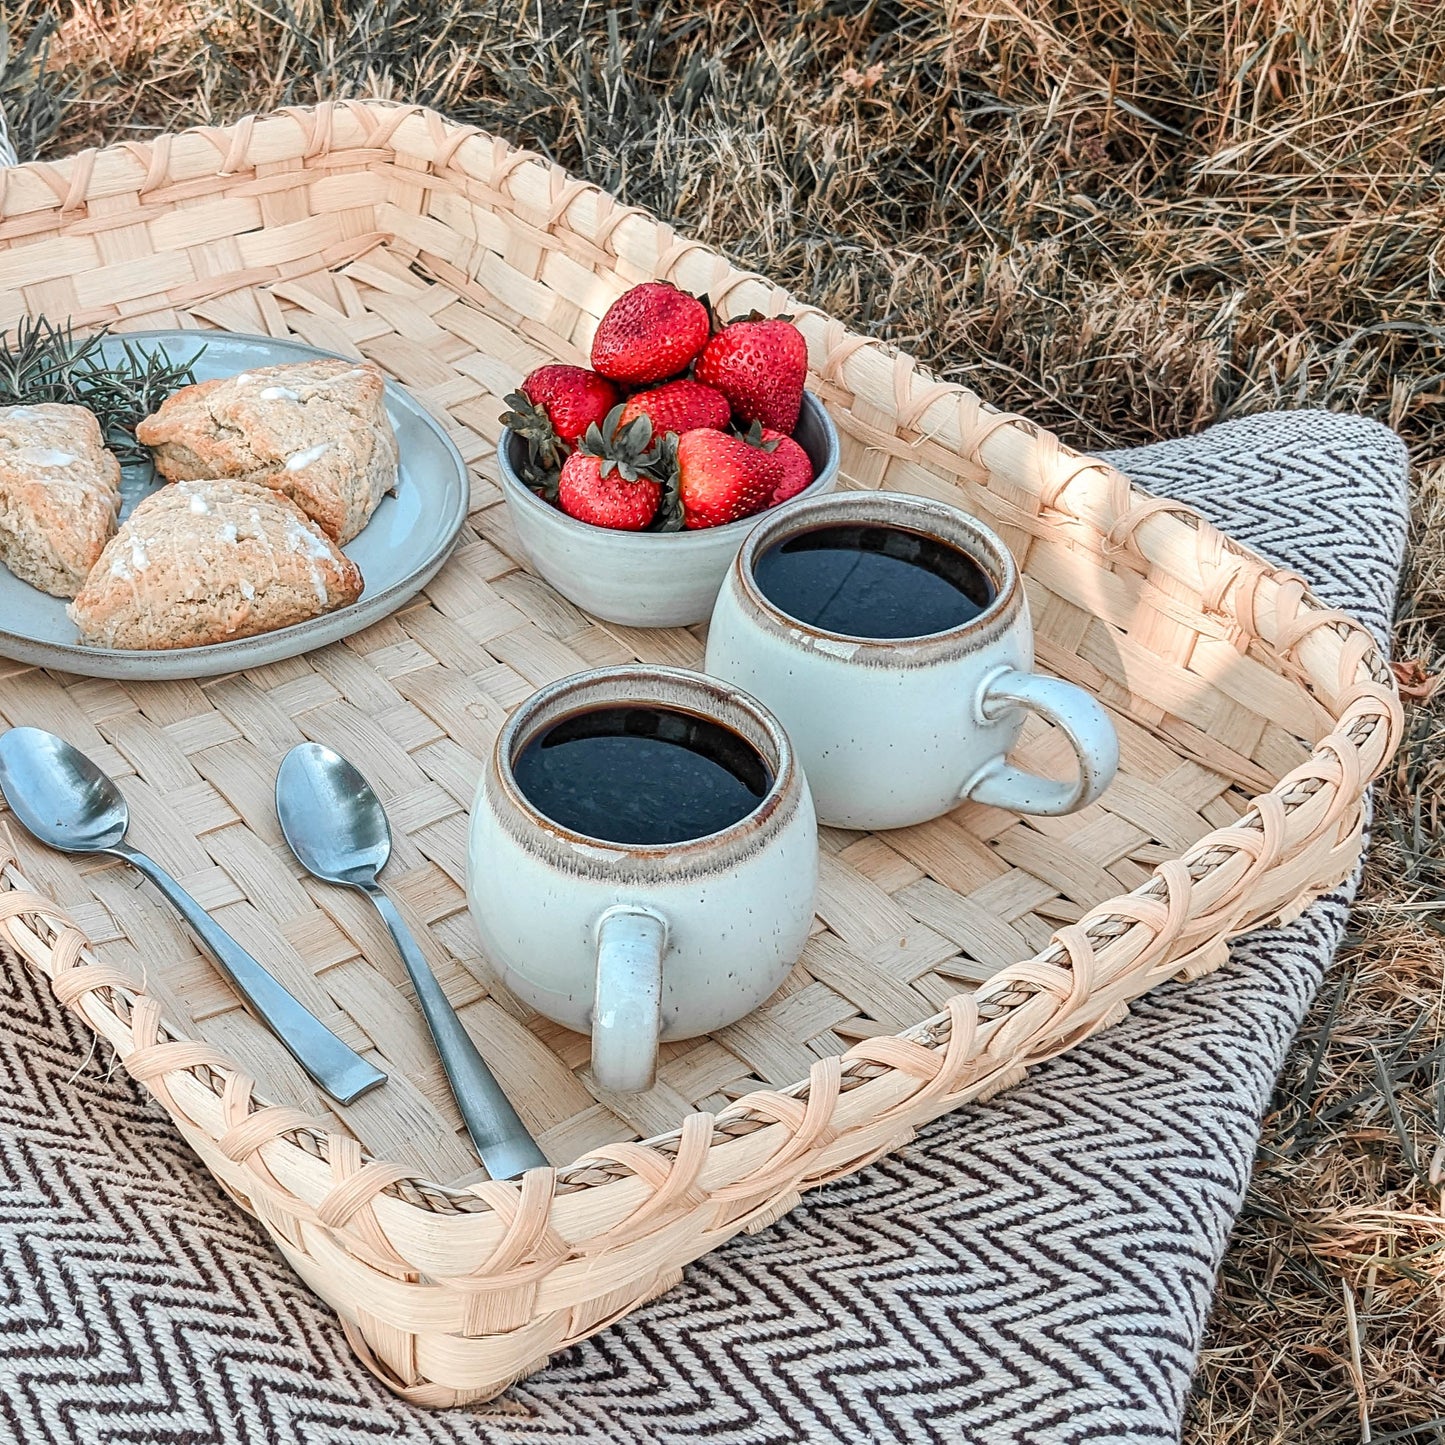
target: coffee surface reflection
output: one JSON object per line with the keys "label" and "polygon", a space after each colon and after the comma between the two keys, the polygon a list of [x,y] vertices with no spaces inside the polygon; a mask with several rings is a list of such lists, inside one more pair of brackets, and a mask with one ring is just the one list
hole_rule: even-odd
{"label": "coffee surface reflection", "polygon": [[538,811],[570,831],[613,843],[651,845],[685,841],[718,832],[742,820],[757,807],[772,785],[772,774],[763,758],[743,737],[716,722],[675,709],[635,706],[586,709],[562,718],[530,739],[514,762],[513,773],[523,793]]}
{"label": "coffee surface reflection", "polygon": [[827,525],[796,534],[760,553],[752,570],[758,588],[773,605],[797,620],[826,632],[873,639],[914,638],[952,630],[976,618],[996,599],[996,587],[982,567],[970,555],[940,540],[902,528],[872,525]]}

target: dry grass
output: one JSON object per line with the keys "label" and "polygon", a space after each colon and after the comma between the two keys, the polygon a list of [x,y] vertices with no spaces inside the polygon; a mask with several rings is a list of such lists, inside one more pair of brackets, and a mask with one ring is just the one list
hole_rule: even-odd
{"label": "dry grass", "polygon": [[[1400,428],[1417,458],[1417,544],[1399,623],[1398,651],[1430,677],[1445,666],[1445,8],[1435,0],[1009,0],[639,5],[614,10],[580,0],[385,2],[381,0],[30,0],[5,7],[13,42],[0,87],[21,151],[53,153],[285,103],[356,93],[419,100],[522,140],[784,282],[861,328],[892,338],[995,401],[1030,413],[1085,447],[1148,441],[1263,407],[1317,405],[1363,411]],[[1382,802],[1375,857],[1349,945],[1296,1047],[1269,1119],[1254,1185],[1226,1266],[1186,1436],[1192,1442],[1445,1441],[1445,998],[1444,706],[1423,703]]]}

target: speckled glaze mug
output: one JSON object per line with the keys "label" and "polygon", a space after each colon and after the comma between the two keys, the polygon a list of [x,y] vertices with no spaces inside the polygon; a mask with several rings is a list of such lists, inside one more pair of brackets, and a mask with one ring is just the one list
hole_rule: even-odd
{"label": "speckled glaze mug", "polygon": [[[853,492],[804,500],[782,513],[766,516],[747,537],[717,599],[708,635],[706,671],[745,689],[777,715],[791,738],[810,785],[820,822],[847,828],[887,829],[925,822],[970,799],[1021,813],[1056,815],[1076,811],[1098,798],[1118,770],[1118,737],[1098,701],[1077,686],[1033,672],[1033,632],[1017,564],[1000,538],[976,519],[939,501],[900,494]],[[793,537],[828,526],[882,528],[913,533],[964,553],[987,575],[994,596],[978,615],[949,630],[902,638],[860,637],[828,632],[788,614],[766,597],[754,575],[759,557]],[[1041,777],[1006,761],[1030,709],[1061,729],[1077,757],[1077,775],[1068,782]]]}
{"label": "speckled glaze mug", "polygon": [[[502,730],[477,789],[470,826],[467,892],[485,956],[498,968],[505,986],[539,1013],[592,1038],[592,1072],[603,1089],[625,1093],[652,1085],[658,1042],[698,1036],[738,1020],[774,993],[802,951],[810,930],[818,873],[816,821],[808,787],[783,728],[758,702],[718,679],[670,668],[636,665],[600,669],[561,679],[521,703]],[[624,844],[572,831],[541,811],[519,784],[517,766],[530,742],[578,713],[619,707],[659,709],[707,720],[739,736],[766,765],[771,781],[753,810],[722,830],[666,844]]]}

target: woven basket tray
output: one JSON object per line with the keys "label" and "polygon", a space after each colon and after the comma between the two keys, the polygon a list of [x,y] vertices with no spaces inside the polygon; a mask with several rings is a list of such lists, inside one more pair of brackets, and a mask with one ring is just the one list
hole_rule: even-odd
{"label": "woven basket tray", "polygon": [[[290,112],[6,171],[0,178],[0,325],[28,311],[124,328],[194,326],[287,336],[377,361],[445,421],[473,470],[473,513],[457,554],[417,601],[372,630],[309,656],[214,682],[123,685],[0,665],[3,720],[57,730],[123,782],[137,839],[343,1036],[391,1071],[391,1083],[347,1108],[329,1106],[199,954],[174,917],[120,866],[70,861],[17,836],[0,874],[0,934],[152,1092],[202,1159],[343,1321],[360,1358],[409,1400],[440,1405],[484,1398],[672,1284],[689,1259],[780,1216],[809,1188],[898,1147],[927,1119],[996,1091],[1122,1014],[1154,983],[1217,966],[1231,936],[1294,912],[1346,874],[1361,846],[1362,794],[1391,754],[1401,721],[1390,674],[1365,631],[1181,506],[1134,491],[1120,474],[870,341],[553,166],[417,108],[354,103]],[[532,1014],[498,988],[475,940],[463,894],[467,811],[478,772],[509,707],[559,675],[632,658],[699,667],[702,631],[633,631],[592,621],[525,572],[494,478],[500,397],[543,360],[584,361],[596,319],[626,286],[655,276],[710,295],[722,314],[792,311],[809,343],[813,386],[840,427],[844,485],[912,491],[957,502],[1001,531],[1025,572],[1042,667],[1095,691],[1117,719],[1124,761],[1103,802],[1067,819],[1020,818],[972,804],[928,825],[877,836],[825,831],[818,922],[803,960],[767,1006],[715,1036],[666,1046],[654,1090],[609,1098],[589,1078],[587,1042]],[[280,839],[271,793],[279,758],[304,737],[335,745],[379,786],[398,837],[388,880],[453,1001],[556,1166],[504,1184],[479,1174],[395,954],[363,899],[302,878]],[[1068,750],[1036,724],[1018,750],[1029,767],[1063,769]]]}

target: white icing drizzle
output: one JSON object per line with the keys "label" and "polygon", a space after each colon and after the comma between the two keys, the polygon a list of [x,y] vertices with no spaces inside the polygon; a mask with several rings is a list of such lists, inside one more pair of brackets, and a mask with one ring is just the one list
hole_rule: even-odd
{"label": "white icing drizzle", "polygon": [[243,578],[240,582],[239,587],[242,598],[247,601],[253,601],[255,597],[255,589],[252,583],[248,580]]}
{"label": "white icing drizzle", "polygon": [[288,550],[319,560],[331,558],[331,549],[326,540],[294,517],[287,516],[287,542]]}
{"label": "white icing drizzle", "polygon": [[11,449],[7,454],[7,460],[16,463],[46,468],[67,467],[78,460],[75,454],[52,447],[33,445]]}
{"label": "white icing drizzle", "polygon": [[260,400],[284,400],[299,402],[301,398],[298,393],[286,386],[273,386],[262,389],[257,395]]}
{"label": "white icing drizzle", "polygon": [[288,457],[284,467],[287,472],[293,472],[298,471],[312,464],[331,449],[332,444],[328,442],[323,442]]}
{"label": "white icing drizzle", "polygon": [[287,517],[286,544],[288,551],[301,555],[305,559],[309,576],[319,601],[323,607],[328,605],[329,597],[324,578],[318,565],[319,561],[330,558],[331,550],[326,540],[293,517]]}
{"label": "white icing drizzle", "polygon": [[220,526],[218,534],[222,541],[233,544],[238,541],[238,533],[234,522],[226,521]]}
{"label": "white icing drizzle", "polygon": [[188,510],[195,515],[209,515],[210,508],[204,496],[199,493],[191,493],[189,499]]}
{"label": "white icing drizzle", "polygon": [[109,566],[109,572],[112,577],[134,581],[137,573],[144,571],[150,562],[142,540],[134,537],[125,540],[116,549]]}

